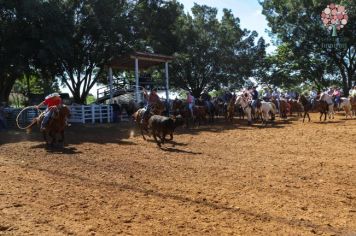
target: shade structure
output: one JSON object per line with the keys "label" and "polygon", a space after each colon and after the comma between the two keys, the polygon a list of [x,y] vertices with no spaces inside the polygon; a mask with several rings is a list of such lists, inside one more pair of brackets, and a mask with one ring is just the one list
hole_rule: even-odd
{"label": "shade structure", "polygon": [[122,56],[123,57],[114,58],[109,62],[108,67],[112,67],[114,69],[135,70],[135,64],[134,60],[137,58],[139,61],[139,69],[140,69],[144,70],[154,66],[157,66],[163,63],[167,62],[171,62],[174,58],[175,57],[165,55],[149,53],[141,52],[135,52],[128,55]]}
{"label": "shade structure", "polygon": [[108,75],[110,83],[110,103],[112,103],[112,97],[113,92],[111,88],[112,88],[113,79],[112,74],[112,69],[118,69],[135,71],[135,98],[136,102],[141,102],[139,94],[139,71],[147,69],[151,67],[160,65],[164,63],[165,69],[166,98],[167,110],[169,110],[169,75],[168,71],[169,67],[169,63],[174,59],[174,57],[160,54],[156,54],[143,52],[134,52],[132,53],[121,57],[113,58],[108,64],[109,70],[109,75]]}

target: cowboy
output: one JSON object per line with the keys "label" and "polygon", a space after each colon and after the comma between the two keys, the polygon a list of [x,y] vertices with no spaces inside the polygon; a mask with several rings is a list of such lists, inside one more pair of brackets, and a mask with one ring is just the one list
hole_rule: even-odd
{"label": "cowboy", "polygon": [[59,94],[58,93],[54,93],[47,96],[44,101],[43,101],[38,105],[36,106],[37,110],[40,106],[45,105],[47,106],[46,110],[44,112],[44,117],[41,124],[41,131],[44,131],[46,127],[48,122],[53,115],[55,111],[59,109],[62,103],[62,100]]}
{"label": "cowboy", "polygon": [[269,102],[271,98],[271,94],[268,88],[265,88],[264,90],[263,97],[264,101]]}
{"label": "cowboy", "polygon": [[252,104],[251,104],[254,109],[256,108],[258,97],[259,95],[257,89],[256,91],[257,86],[253,86],[251,93],[250,92],[252,99]]}
{"label": "cowboy", "polygon": [[315,104],[318,94],[315,88],[316,87],[312,87],[312,88],[309,94],[310,99],[313,109],[315,106]]}
{"label": "cowboy", "polygon": [[356,84],[353,88],[352,90],[351,88],[350,97],[356,97]]}
{"label": "cowboy", "polygon": [[194,108],[195,103],[195,99],[193,95],[192,96],[190,92],[187,92],[187,99],[188,109],[190,110],[192,118],[193,116],[194,118],[193,106]]}
{"label": "cowboy", "polygon": [[160,102],[160,99],[158,95],[157,94],[157,88],[153,88],[150,94],[148,94],[147,90],[144,89],[143,92],[144,96],[147,101],[147,104],[145,108],[145,111],[141,119],[141,125],[147,119],[149,114],[151,110],[156,104]]}
{"label": "cowboy", "polygon": [[332,95],[334,98],[334,102],[339,108],[340,103],[340,99],[341,95],[339,88],[335,87],[333,92]]}

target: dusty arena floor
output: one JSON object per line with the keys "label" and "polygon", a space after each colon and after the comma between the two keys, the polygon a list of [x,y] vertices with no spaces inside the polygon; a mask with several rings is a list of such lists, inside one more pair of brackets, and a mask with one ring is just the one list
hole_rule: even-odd
{"label": "dusty arena floor", "polygon": [[226,125],[221,121],[214,125],[187,130],[180,128],[174,142],[166,145],[160,150],[152,140],[143,141],[141,137],[134,134],[131,124],[84,126],[69,127],[67,134],[67,144],[64,149],[46,150],[39,133],[35,132],[29,135],[14,130],[0,133],[0,235],[213,235],[356,235],[356,120],[346,120],[340,115],[333,120],[322,123],[316,122],[317,115],[313,114],[313,123],[303,123],[294,117],[285,122],[279,120],[274,127],[262,128],[257,125],[250,127],[238,124]]}

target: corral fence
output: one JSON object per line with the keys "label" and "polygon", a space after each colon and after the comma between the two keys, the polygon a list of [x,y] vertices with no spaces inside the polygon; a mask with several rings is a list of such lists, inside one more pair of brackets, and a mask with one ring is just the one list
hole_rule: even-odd
{"label": "corral fence", "polygon": [[[70,108],[71,116],[68,123],[79,123],[83,124],[90,123],[94,124],[97,123],[111,123],[113,120],[113,108],[109,105],[102,104],[98,105],[73,105],[67,106]],[[12,127],[16,127],[16,118],[19,113],[23,108],[5,108],[5,112],[7,115],[7,126]],[[21,125],[25,124],[29,124],[33,119],[39,115],[39,111],[35,109],[29,109],[25,112],[23,112],[19,118],[19,124]],[[126,120],[125,114],[123,115],[121,120]],[[41,109],[43,112],[44,108]]]}

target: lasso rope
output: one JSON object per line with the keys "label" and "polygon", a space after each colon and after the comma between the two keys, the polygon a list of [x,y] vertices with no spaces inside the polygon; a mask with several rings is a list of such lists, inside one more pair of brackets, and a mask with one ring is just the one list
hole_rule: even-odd
{"label": "lasso rope", "polygon": [[29,109],[35,109],[40,112],[41,115],[42,113],[42,111],[35,106],[30,106],[26,107],[20,111],[16,118],[16,123],[19,129],[20,129],[24,130],[29,128],[32,124],[32,123],[29,125],[25,127],[21,127],[19,124],[19,118],[23,112]]}

